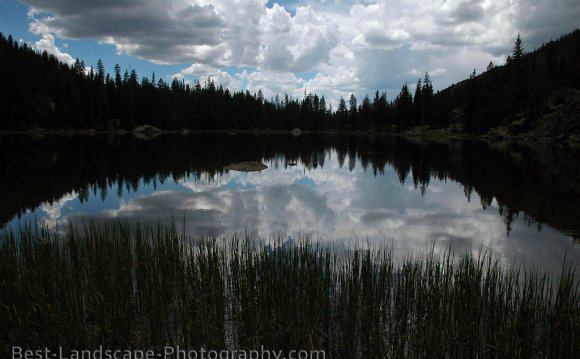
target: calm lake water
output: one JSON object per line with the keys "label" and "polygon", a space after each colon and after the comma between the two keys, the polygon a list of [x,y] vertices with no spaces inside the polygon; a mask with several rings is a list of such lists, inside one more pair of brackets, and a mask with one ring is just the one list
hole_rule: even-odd
{"label": "calm lake water", "polygon": [[[397,250],[427,250],[432,244],[441,249],[451,247],[456,251],[476,250],[483,246],[502,256],[507,261],[524,260],[549,268],[560,267],[564,255],[580,264],[580,151],[557,146],[538,145],[490,144],[472,141],[424,142],[393,137],[311,135],[295,137],[288,135],[247,135],[204,134],[189,136],[162,135],[154,139],[139,139],[130,135],[118,137],[94,136],[32,138],[9,136],[2,137],[0,147],[3,169],[0,175],[0,222],[7,228],[15,228],[23,223],[40,223],[52,228],[64,228],[68,221],[168,221],[172,218],[190,234],[226,234],[236,230],[254,230],[264,238],[310,236],[313,240],[332,241],[339,245],[357,242],[360,246],[390,244]],[[226,165],[242,161],[256,161],[269,167],[256,173],[227,170]]]}

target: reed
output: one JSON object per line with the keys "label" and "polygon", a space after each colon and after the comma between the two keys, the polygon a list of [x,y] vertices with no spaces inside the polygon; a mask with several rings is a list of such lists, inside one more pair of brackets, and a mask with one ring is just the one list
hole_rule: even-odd
{"label": "reed", "polygon": [[264,347],[284,351],[295,349],[323,349],[332,358],[405,357],[577,357],[580,352],[580,282],[571,263],[564,263],[560,275],[555,277],[518,266],[503,267],[489,252],[479,256],[430,253],[410,256],[395,261],[389,249],[337,251],[302,238],[297,245],[288,246],[279,238],[266,245],[250,232],[232,234],[227,238],[191,238],[178,231],[175,225],[117,223],[70,226],[60,233],[43,228],[23,227],[17,232],[0,232],[0,348],[4,358],[13,346],[39,348],[60,346],[66,350],[95,348],[101,345],[112,348],[161,348],[168,345],[179,345],[190,348],[245,349]]}

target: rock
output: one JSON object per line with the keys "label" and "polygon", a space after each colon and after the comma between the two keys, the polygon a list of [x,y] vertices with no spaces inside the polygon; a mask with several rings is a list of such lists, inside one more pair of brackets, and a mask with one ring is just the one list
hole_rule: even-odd
{"label": "rock", "polygon": [[237,162],[239,163],[234,163],[229,165],[225,167],[225,169],[234,171],[251,172],[257,171],[261,171],[269,167],[264,164],[256,162]]}
{"label": "rock", "polygon": [[162,132],[161,130],[153,126],[145,124],[145,125],[138,126],[134,128],[132,132],[135,137],[139,139],[143,139],[146,140],[155,138],[159,136]]}
{"label": "rock", "polygon": [[162,132],[160,129],[150,125],[146,124],[140,126],[138,126],[133,129],[133,132],[136,133],[158,133]]}
{"label": "rock", "polygon": [[573,135],[580,135],[580,91],[569,87],[565,87],[553,92],[550,97],[544,105],[539,117],[533,121],[531,128],[528,130],[530,135],[540,138],[552,138],[558,141],[570,141]]}

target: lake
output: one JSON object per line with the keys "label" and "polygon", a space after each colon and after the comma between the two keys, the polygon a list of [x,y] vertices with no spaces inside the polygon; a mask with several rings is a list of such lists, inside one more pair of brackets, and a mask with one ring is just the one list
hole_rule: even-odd
{"label": "lake", "polygon": [[[64,230],[67,223],[119,220],[130,222],[175,222],[191,235],[222,235],[236,231],[252,230],[263,238],[309,238],[342,246],[362,246],[388,245],[400,252],[428,250],[433,244],[437,250],[452,249],[457,252],[489,249],[510,263],[522,261],[552,270],[560,267],[564,256],[580,264],[580,150],[555,145],[499,143],[461,140],[424,141],[393,136],[206,134],[193,135],[162,135],[155,138],[137,138],[131,135],[51,137],[3,136],[0,147],[3,170],[0,176],[0,221],[4,227],[14,229],[26,222]],[[244,161],[263,163],[268,168],[255,172],[228,170],[227,165]]]}

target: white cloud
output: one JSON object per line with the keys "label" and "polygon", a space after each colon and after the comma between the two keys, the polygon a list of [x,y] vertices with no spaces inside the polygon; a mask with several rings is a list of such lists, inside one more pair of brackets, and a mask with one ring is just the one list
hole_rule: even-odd
{"label": "white cloud", "polygon": [[318,73],[314,78],[305,83],[305,88],[314,93],[324,94],[328,100],[332,103],[335,110],[341,96],[348,101],[349,94],[354,93],[360,96],[365,91],[358,77],[358,68],[350,66],[341,66],[334,68],[328,67],[325,72]]}
{"label": "white cloud", "polygon": [[263,92],[266,98],[279,94],[281,97],[285,92],[290,96],[302,96],[301,91],[304,80],[297,77],[294,73],[288,72],[262,71],[249,72],[245,71],[238,76],[247,80],[247,88],[253,93],[261,89]]}
{"label": "white cloud", "polygon": [[359,97],[376,89],[387,90],[392,98],[404,82],[413,83],[427,71],[431,72],[435,88],[440,89],[466,77],[475,68],[480,73],[490,61],[500,65],[509,52],[517,34],[521,33],[526,48],[530,50],[578,26],[580,3],[575,0],[561,0],[556,3],[536,0],[438,0],[418,3],[412,0],[386,1],[298,1],[269,5],[267,0],[143,0],[121,1],[106,0],[98,2],[83,0],[22,0],[30,6],[30,31],[40,35],[52,34],[61,38],[86,38],[116,45],[117,51],[158,63],[191,64],[175,75],[189,80],[209,76],[226,86],[246,88],[253,92],[260,88],[267,94],[286,93],[301,96],[304,90],[317,92],[334,101],[353,92]]}
{"label": "white cloud", "polygon": [[40,51],[45,51],[50,54],[54,55],[58,60],[69,65],[75,64],[75,59],[67,53],[60,50],[56,45],[54,36],[50,34],[44,34],[43,37],[34,44],[35,48]]}
{"label": "white cloud", "polygon": [[193,79],[198,80],[202,83],[209,78],[213,80],[215,84],[219,84],[231,90],[239,90],[243,88],[242,79],[238,76],[232,76],[227,72],[215,67],[199,63],[195,63],[170,76],[170,78],[187,79],[188,82]]}

